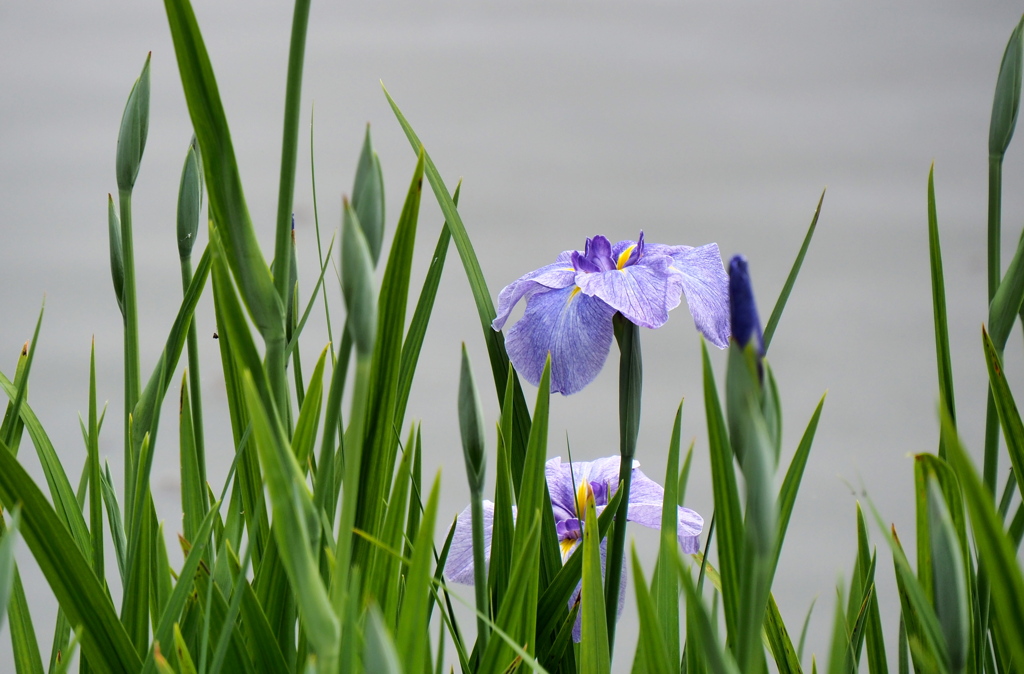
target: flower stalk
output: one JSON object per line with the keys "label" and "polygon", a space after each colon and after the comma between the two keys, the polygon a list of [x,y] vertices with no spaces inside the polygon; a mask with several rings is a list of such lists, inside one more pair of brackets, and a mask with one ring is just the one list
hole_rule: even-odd
{"label": "flower stalk", "polygon": [[618,314],[613,319],[615,335],[620,351],[619,390],[620,466],[619,481],[623,494],[613,529],[611,545],[608,556],[605,591],[605,600],[608,626],[609,650],[613,650],[624,552],[626,521],[628,511],[633,462],[635,456],[641,408],[642,378],[642,361],[638,326]]}
{"label": "flower stalk", "polygon": [[122,285],[119,297],[124,321],[124,399],[125,503],[134,502],[134,479],[136,459],[130,432],[130,419],[139,397],[141,386],[138,323],[131,204],[133,188],[138,174],[148,134],[150,83],[150,55],[147,55],[141,74],[134,84],[128,98],[120,124],[115,162],[115,168],[118,187],[120,218],[120,242]]}
{"label": "flower stalk", "polygon": [[486,454],[484,449],[483,416],[481,403],[474,382],[464,342],[462,350],[458,404],[458,412],[464,456],[471,498],[474,581],[477,614],[478,653],[486,652],[489,630],[485,617],[489,615],[484,523],[483,492],[486,464]]}

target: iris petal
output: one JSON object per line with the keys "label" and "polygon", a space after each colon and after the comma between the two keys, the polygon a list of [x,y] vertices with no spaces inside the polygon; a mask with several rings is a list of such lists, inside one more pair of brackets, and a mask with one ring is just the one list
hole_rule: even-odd
{"label": "iris petal", "polygon": [[[447,579],[453,582],[472,585],[474,581],[474,574],[471,506],[467,506],[458,516],[455,531],[446,561],[444,570],[444,574]],[[483,500],[484,541],[484,559],[489,561],[492,536],[494,505],[490,500]]]}
{"label": "iris petal", "polygon": [[612,317],[616,311],[601,300],[577,291],[574,286],[537,293],[529,297],[524,315],[507,333],[506,344],[509,356],[517,371],[532,384],[538,385],[548,352],[551,354],[551,391],[568,395],[582,389],[596,377],[606,360],[613,337]]}
{"label": "iris petal", "polygon": [[673,259],[663,255],[654,255],[648,252],[636,263],[623,268],[599,273],[577,274],[576,282],[585,294],[597,297],[612,307],[633,323],[647,328],[658,328],[668,320],[668,312],[679,304],[683,287],[680,275],[672,270]]}
{"label": "iris petal", "polygon": [[575,270],[572,265],[572,251],[566,251],[559,255],[555,263],[543,267],[526,274],[504,288],[499,295],[498,300],[497,316],[492,322],[492,329],[501,331],[513,308],[524,297],[528,298],[536,293],[552,289],[560,289],[574,284]]}
{"label": "iris petal", "polygon": [[[631,480],[627,520],[651,528],[661,528],[664,494],[662,486],[653,481],[637,468],[634,468]],[[700,546],[699,536],[703,527],[703,518],[696,512],[684,507],[678,507],[677,536],[683,553],[696,553]]]}
{"label": "iris petal", "polygon": [[710,342],[721,348],[727,347],[730,335],[729,304],[729,279],[722,264],[721,256],[717,244],[712,243],[700,247],[680,246],[667,246],[659,244],[647,244],[647,253],[668,254],[673,258],[672,269],[679,273],[682,283],[682,290],[697,327]]}

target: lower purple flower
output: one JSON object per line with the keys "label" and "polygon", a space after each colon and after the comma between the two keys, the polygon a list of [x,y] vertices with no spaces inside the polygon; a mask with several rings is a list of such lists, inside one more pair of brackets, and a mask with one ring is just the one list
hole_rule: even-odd
{"label": "lower purple flower", "polygon": [[514,307],[523,297],[528,301],[523,317],[509,330],[506,341],[509,356],[517,371],[535,385],[539,382],[547,355],[551,354],[551,390],[568,395],[582,389],[598,375],[606,359],[613,339],[612,318],[617,312],[638,326],[660,328],[684,295],[697,328],[715,345],[725,349],[730,337],[728,280],[716,243],[698,247],[645,244],[642,231],[637,241],[624,240],[613,245],[603,235],[589,238],[583,251],[564,251],[553,263],[529,273],[504,288],[499,295],[497,313],[491,327],[501,331]]}
{"label": "lower purple flower", "polygon": [[[589,462],[563,463],[558,456],[546,462],[545,471],[563,564],[582,541],[584,499],[588,487],[593,490],[597,514],[601,513],[618,487],[620,457],[612,456]],[[626,520],[652,528],[661,528],[664,489],[638,469],[639,462],[634,461]],[[466,584],[474,583],[471,510],[468,506],[458,517],[443,574],[449,581]],[[679,506],[677,535],[683,553],[694,553],[699,550],[703,519],[697,512]],[[489,562],[494,509],[493,502],[484,501],[484,523],[485,557]],[[620,583],[619,612],[624,605],[625,582]],[[576,641],[580,640],[580,623],[578,618],[573,634]],[[578,599],[580,589],[578,586],[569,604],[571,608]],[[605,545],[602,541],[602,574],[605,566]]]}

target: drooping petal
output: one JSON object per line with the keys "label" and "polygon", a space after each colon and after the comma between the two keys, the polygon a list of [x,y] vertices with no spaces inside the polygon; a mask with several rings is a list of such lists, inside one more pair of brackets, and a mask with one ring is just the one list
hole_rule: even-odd
{"label": "drooping petal", "polygon": [[501,331],[513,308],[524,297],[529,297],[538,292],[554,289],[560,289],[574,284],[575,270],[572,264],[572,254],[576,251],[564,251],[558,257],[554,263],[528,273],[505,287],[500,293],[498,299],[497,316],[492,322],[492,329]]}
{"label": "drooping petal", "polygon": [[610,271],[589,274],[581,273],[576,275],[576,282],[584,294],[598,297],[635,324],[650,328],[658,328],[668,320],[668,312],[679,304],[683,287],[680,275],[672,271],[673,259],[667,256],[653,254],[649,251],[634,264]]}
{"label": "drooping petal", "polygon": [[713,243],[698,247],[647,244],[647,254],[659,253],[671,255],[673,262],[671,269],[679,273],[682,283],[682,290],[697,328],[712,343],[722,349],[728,345],[730,334],[729,303],[729,279],[723,266],[718,245]]}
{"label": "drooping petal", "polygon": [[573,286],[534,294],[528,299],[525,314],[507,333],[506,345],[510,359],[518,372],[532,384],[538,385],[547,354],[551,353],[551,391],[567,395],[581,390],[597,376],[606,360],[613,338],[612,317],[616,311],[598,298],[587,296]]}
{"label": "drooping petal", "polygon": [[[627,520],[651,528],[661,528],[664,497],[664,489],[638,469],[634,468],[631,480]],[[687,508],[678,507],[677,536],[683,553],[693,553],[698,551],[700,546],[700,536],[703,526],[703,518],[696,512]]]}
{"label": "drooping petal", "polygon": [[[458,516],[456,523],[456,528],[445,564],[444,575],[450,582],[473,585],[475,579],[474,574],[471,506],[467,506]],[[494,503],[486,499],[483,503],[483,513],[485,552],[484,557],[489,563],[492,535],[494,508]]]}

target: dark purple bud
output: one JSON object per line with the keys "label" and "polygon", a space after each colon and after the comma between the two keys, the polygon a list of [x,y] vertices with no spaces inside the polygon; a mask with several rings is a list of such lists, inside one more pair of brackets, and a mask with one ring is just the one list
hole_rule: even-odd
{"label": "dark purple bud", "polygon": [[734,255],[730,262],[729,269],[729,293],[732,336],[741,347],[745,347],[750,341],[752,337],[756,337],[758,354],[764,356],[763,334],[754,298],[746,259],[741,255]]}

